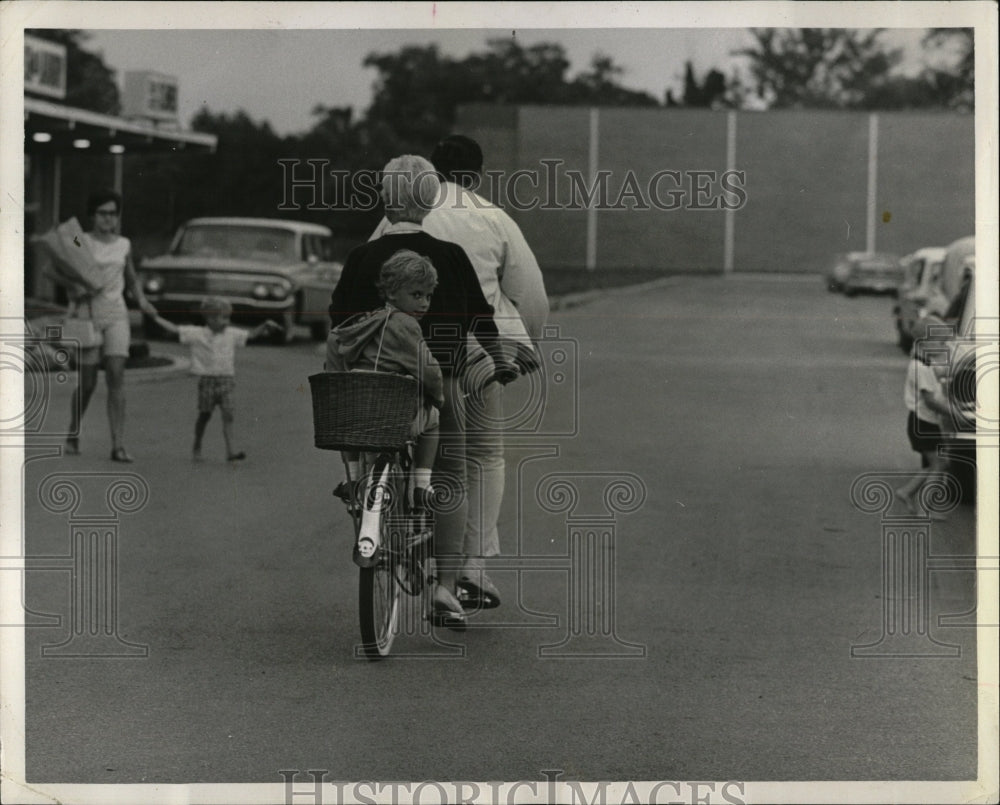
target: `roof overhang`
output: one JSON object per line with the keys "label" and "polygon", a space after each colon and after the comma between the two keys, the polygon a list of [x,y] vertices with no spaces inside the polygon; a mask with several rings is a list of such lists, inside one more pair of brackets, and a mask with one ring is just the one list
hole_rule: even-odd
{"label": "roof overhang", "polygon": [[216,135],[156,127],[149,123],[97,113],[34,98],[24,97],[25,154],[93,154],[178,153],[215,153],[217,142]]}

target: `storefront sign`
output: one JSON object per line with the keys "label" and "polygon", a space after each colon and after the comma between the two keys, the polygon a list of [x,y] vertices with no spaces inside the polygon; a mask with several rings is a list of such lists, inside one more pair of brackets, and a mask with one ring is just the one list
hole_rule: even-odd
{"label": "storefront sign", "polygon": [[25,55],[24,88],[26,92],[33,92],[64,100],[66,92],[67,62],[66,47],[60,44],[25,35],[24,40]]}
{"label": "storefront sign", "polygon": [[123,115],[127,117],[137,117],[163,121],[176,121],[178,116],[178,83],[175,77],[151,71],[126,71],[125,76],[123,99]]}

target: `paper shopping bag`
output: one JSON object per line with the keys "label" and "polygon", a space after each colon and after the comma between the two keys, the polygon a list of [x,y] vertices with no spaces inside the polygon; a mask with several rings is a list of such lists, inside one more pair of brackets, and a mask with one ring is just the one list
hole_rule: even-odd
{"label": "paper shopping bag", "polygon": [[94,256],[83,237],[83,230],[75,217],[70,219],[41,236],[40,241],[52,259],[52,270],[49,275],[56,281],[72,290],[85,290],[92,293],[101,287],[103,280],[100,269]]}

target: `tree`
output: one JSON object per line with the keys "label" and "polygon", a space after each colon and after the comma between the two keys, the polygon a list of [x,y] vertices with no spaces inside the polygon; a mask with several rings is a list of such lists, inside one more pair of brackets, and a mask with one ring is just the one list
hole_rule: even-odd
{"label": "tree", "polygon": [[725,76],[717,70],[712,69],[707,73],[703,83],[699,84],[695,76],[692,61],[687,61],[685,65],[685,77],[684,84],[683,105],[690,107],[705,107],[710,108],[726,104],[727,89]]}
{"label": "tree", "polygon": [[121,108],[118,87],[112,70],[105,65],[101,56],[90,52],[82,47],[91,36],[82,30],[53,29],[29,29],[24,32],[43,40],[60,44],[66,47],[67,59],[67,83],[65,103],[70,106],[110,115],[118,115]]}
{"label": "tree", "polygon": [[278,214],[276,208],[283,196],[283,178],[278,160],[290,156],[282,139],[271,128],[268,122],[257,123],[242,109],[231,115],[201,110],[192,121],[192,130],[216,134],[218,141],[215,154],[197,155],[184,162],[185,176],[178,186],[177,205],[181,220],[200,214],[217,214],[220,209],[228,214],[272,217]]}
{"label": "tree", "polygon": [[734,51],[734,55],[742,55],[750,60],[749,68],[757,94],[772,108],[855,108],[863,106],[869,93],[889,80],[891,70],[902,60],[900,49],[887,50],[879,42],[880,28],[862,32],[850,29],[773,29],[753,28],[751,32],[755,40],[755,46]]}
{"label": "tree", "polygon": [[571,84],[568,100],[573,103],[603,106],[659,106],[657,99],[645,92],[628,89],[622,86],[620,80],[626,71],[614,63],[611,57],[597,52],[592,58],[589,70],[578,75]]}
{"label": "tree", "polygon": [[924,78],[934,89],[936,97],[945,105],[951,108],[966,110],[974,110],[975,71],[974,34],[972,28],[934,28],[929,31],[922,42],[925,52],[935,58],[940,63],[929,66],[924,73]]}
{"label": "tree", "polygon": [[525,48],[512,38],[487,40],[487,53],[471,55],[457,65],[460,69],[469,71],[472,80],[469,87],[474,97],[468,99],[498,103],[545,103],[562,104],[570,100],[566,76],[569,64],[562,44],[541,43]]}
{"label": "tree", "polygon": [[525,47],[512,38],[488,40],[486,50],[458,59],[443,56],[434,45],[405,47],[397,53],[372,53],[365,58],[364,65],[378,70],[372,103],[359,127],[369,151],[390,155],[408,150],[426,154],[439,139],[453,129],[457,106],[468,103],[576,105],[658,105],[657,100],[646,93],[625,88],[619,81],[624,71],[607,55],[595,54],[588,69],[571,79],[567,77],[569,61],[562,45],[544,42]]}
{"label": "tree", "polygon": [[451,59],[441,56],[436,45],[423,46],[407,46],[398,52],[385,54],[371,53],[364,59],[363,66],[378,69],[378,76],[373,88],[373,99],[366,115],[365,126],[369,142],[374,143],[379,151],[398,152],[415,149],[420,153],[432,146],[453,121],[454,106],[467,96],[466,76],[460,75]]}

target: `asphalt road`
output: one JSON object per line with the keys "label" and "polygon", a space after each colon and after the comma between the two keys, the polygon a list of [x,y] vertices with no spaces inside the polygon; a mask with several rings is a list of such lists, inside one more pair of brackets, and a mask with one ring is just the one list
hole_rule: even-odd
{"label": "asphalt road", "polygon": [[[902,387],[906,358],[895,345],[888,298],[830,296],[818,278],[677,278],[642,292],[605,296],[552,315],[561,342],[548,344],[551,404],[540,423],[528,421],[510,449],[503,529],[505,555],[494,572],[505,605],[477,615],[467,633],[430,635],[418,620],[398,639],[393,660],[374,664],[356,658],[356,570],[351,563],[349,522],[329,493],[340,476],[336,455],[313,449],[307,376],[321,367],[316,347],[303,339],[290,347],[252,346],[238,355],[237,434],[248,461],[226,465],[218,419],[211,421],[201,465],[189,458],[196,398],[192,379],[181,374],[128,378],[128,446],[138,459],[130,468],[110,463],[101,389],[87,416],[80,457],[41,457],[25,469],[27,554],[66,557],[73,518],[103,510],[111,473],[135,472],[149,493],[105,530],[117,533],[117,635],[121,654],[146,646],[147,657],[42,657],[41,648],[67,642],[74,617],[88,629],[88,614],[73,608],[67,565],[27,573],[27,600],[37,626],[26,631],[26,767],[29,782],[131,783],[282,782],[281,770],[326,770],[331,780],[534,780],[555,769],[567,780],[962,780],[976,777],[976,656],[972,573],[943,565],[974,553],[974,509],[962,503],[941,523],[911,525],[930,532],[931,566],[907,597],[915,630],[927,612],[928,632],[888,642],[883,584],[885,515],[852,501],[852,484],[869,472],[893,482],[918,464],[905,439]],[[75,515],[43,508],[44,488],[66,472],[84,492]],[[68,404],[70,385],[52,383],[49,422],[57,427]],[[536,391],[511,387],[511,405],[531,419]],[[182,354],[178,345],[157,342],[154,351]],[[874,656],[852,656],[852,646],[867,645]]]}

